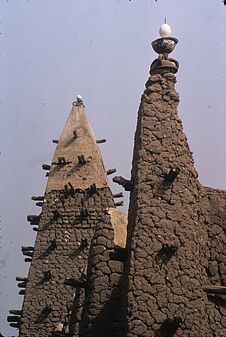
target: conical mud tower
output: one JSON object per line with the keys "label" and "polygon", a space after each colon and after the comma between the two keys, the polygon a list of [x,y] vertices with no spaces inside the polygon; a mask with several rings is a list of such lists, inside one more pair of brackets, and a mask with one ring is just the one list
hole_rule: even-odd
{"label": "conical mud tower", "polygon": [[[97,144],[96,140],[87,120],[83,104],[80,98],[74,104],[63,131],[58,143],[51,165],[43,165],[43,169],[49,169],[47,187],[44,197],[34,197],[42,208],[41,215],[29,215],[28,220],[38,232],[34,247],[22,247],[23,254],[32,259],[29,273],[27,278],[16,278],[24,289],[25,296],[22,311],[11,311],[12,316],[7,317],[11,325],[19,328],[21,337],[78,336],[80,327],[81,315],[85,316],[85,322],[83,326],[84,336],[86,330],[91,331],[96,327],[101,334],[97,336],[104,336],[103,329],[112,329],[112,325],[116,319],[112,308],[119,305],[119,296],[112,295],[112,282],[110,274],[115,272],[114,289],[117,285],[123,268],[113,262],[109,263],[110,255],[114,253],[115,242],[119,241],[125,245],[125,216],[117,209],[107,181],[107,176]],[[124,224],[124,238],[121,234],[117,235],[118,218],[123,218]],[[110,312],[102,308],[108,299],[112,303]],[[100,322],[99,313],[101,318],[101,327]],[[96,335],[92,332],[92,336]]]}
{"label": "conical mud tower", "polygon": [[161,55],[151,64],[150,75],[141,99],[136,130],[131,181],[133,187],[130,200],[127,246],[129,257],[126,263],[125,280],[125,288],[128,292],[126,296],[126,320],[125,337],[165,337],[180,336],[201,337],[223,336],[225,332],[225,299],[218,297],[221,292],[225,294],[226,285],[225,270],[225,254],[224,237],[226,206],[225,201],[226,193],[219,191],[202,187],[197,178],[197,174],[194,167],[192,155],[177,112],[179,97],[175,89],[175,74],[178,68],[178,62],[168,58],[168,54],[174,47],[178,40],[167,35],[167,27],[162,26],[163,37],[153,42],[153,48]]}

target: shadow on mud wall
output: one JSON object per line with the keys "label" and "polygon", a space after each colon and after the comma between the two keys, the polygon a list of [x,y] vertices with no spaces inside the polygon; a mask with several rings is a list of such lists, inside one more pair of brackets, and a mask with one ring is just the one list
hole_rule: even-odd
{"label": "shadow on mud wall", "polygon": [[109,300],[105,303],[100,311],[95,318],[90,319],[89,314],[87,311],[87,307],[85,304],[83,312],[81,323],[79,336],[82,337],[121,337],[124,329],[124,325],[122,319],[121,301],[122,283],[122,275],[119,281],[119,285],[115,286],[112,290]]}

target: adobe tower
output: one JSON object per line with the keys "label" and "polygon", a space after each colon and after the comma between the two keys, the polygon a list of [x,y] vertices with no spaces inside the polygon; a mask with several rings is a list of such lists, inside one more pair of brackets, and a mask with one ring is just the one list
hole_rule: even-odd
{"label": "adobe tower", "polygon": [[159,56],[151,65],[149,78],[140,102],[134,148],[131,181],[133,187],[130,198],[127,240],[127,248],[129,256],[126,262],[124,287],[127,291],[124,304],[126,323],[124,337],[170,337],[174,336],[199,337],[214,337],[225,336],[226,320],[225,302],[226,284],[225,248],[226,202],[226,192],[204,187],[198,181],[193,159],[177,111],[179,97],[175,89],[176,80],[175,75],[178,69],[178,62],[167,56],[174,48],[178,40],[170,36],[170,28],[166,23],[160,27],[161,37],[151,44]]}
{"label": "adobe tower", "polygon": [[[105,140],[96,141],[92,130],[88,122],[82,100],[79,96],[74,104],[59,140],[54,140],[57,145],[51,166],[44,164],[43,168],[49,170],[47,187],[44,196],[32,197],[42,208],[41,215],[29,215],[28,220],[37,232],[37,236],[34,247],[22,247],[22,252],[31,263],[28,277],[17,277],[18,286],[24,288],[19,293],[25,295],[22,310],[11,310],[8,319],[11,326],[19,328],[19,337],[31,337],[94,336],[93,330],[97,331],[97,335],[102,336],[109,331],[108,337],[119,328],[113,324],[117,321],[119,302],[119,296],[116,291],[122,271],[122,261],[110,261],[110,257],[114,252],[114,245],[125,246],[126,216],[115,207],[122,202],[115,203],[107,181],[107,175],[116,170],[105,170],[97,143],[105,142]],[[103,309],[105,302],[109,302],[109,308]],[[102,335],[98,333],[101,329],[105,331]],[[120,223],[120,233],[117,227]],[[82,326],[81,317],[84,317]]]}

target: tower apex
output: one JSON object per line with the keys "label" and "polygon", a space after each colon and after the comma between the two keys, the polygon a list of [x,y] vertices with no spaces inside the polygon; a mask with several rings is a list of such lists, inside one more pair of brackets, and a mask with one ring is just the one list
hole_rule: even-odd
{"label": "tower apex", "polygon": [[171,35],[171,29],[170,25],[165,22],[165,23],[160,26],[159,33],[162,38],[166,37],[170,37]]}
{"label": "tower apex", "polygon": [[151,43],[152,47],[156,53],[160,54],[159,55],[158,59],[155,59],[151,65],[150,74],[153,75],[157,73],[162,74],[166,72],[176,73],[177,72],[179,67],[179,63],[175,60],[171,58],[168,58],[168,56],[174,49],[178,41],[176,38],[171,36],[171,28],[166,22],[160,26],[159,33],[161,37],[155,40]]}
{"label": "tower apex", "polygon": [[76,96],[77,100],[82,100],[82,96],[83,95],[79,94]]}

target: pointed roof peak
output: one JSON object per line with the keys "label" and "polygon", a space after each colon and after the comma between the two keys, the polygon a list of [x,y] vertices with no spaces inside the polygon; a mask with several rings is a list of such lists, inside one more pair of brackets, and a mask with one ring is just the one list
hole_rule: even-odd
{"label": "pointed roof peak", "polygon": [[57,146],[50,169],[46,192],[53,190],[59,190],[64,189],[65,184],[69,183],[76,189],[85,189],[94,184],[99,188],[108,186],[107,176],[99,149],[95,137],[94,133],[89,123],[83,102],[78,101],[77,97],[77,101],[73,102],[73,106],[65,125]]}

